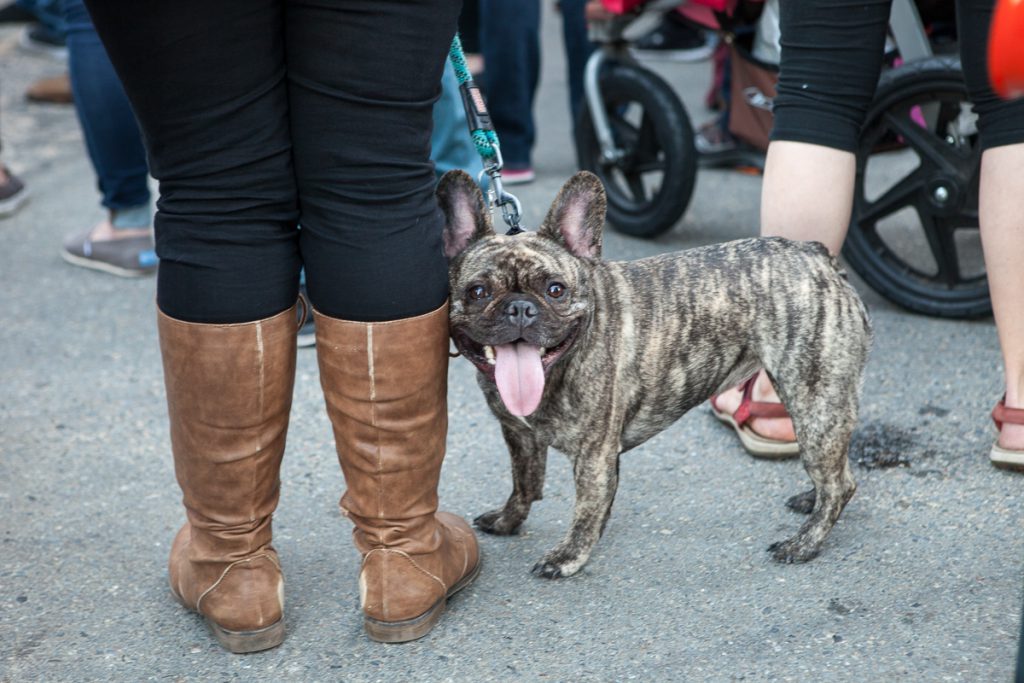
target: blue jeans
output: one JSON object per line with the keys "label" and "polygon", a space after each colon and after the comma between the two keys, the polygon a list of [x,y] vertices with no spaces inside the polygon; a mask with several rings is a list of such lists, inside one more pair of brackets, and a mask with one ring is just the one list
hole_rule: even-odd
{"label": "blue jeans", "polygon": [[103,206],[113,211],[145,207],[141,224],[122,227],[142,227],[149,224],[148,207],[150,200],[146,155],[140,132],[127,97],[81,0],[64,0],[64,16],[69,57],[69,69],[75,105],[88,153],[96,174]]}
{"label": "blue jeans", "polygon": [[65,31],[64,18],[62,8],[62,0],[18,0],[15,4],[32,13],[38,21],[50,32],[57,35],[63,35]]}
{"label": "blue jeans", "polygon": [[490,117],[498,135],[504,162],[508,168],[528,168],[531,164],[531,154],[535,139],[533,104],[539,78],[540,56],[540,0],[480,0],[480,40],[484,62],[484,85]]}
{"label": "blue jeans", "polygon": [[595,46],[589,41],[584,11],[587,0],[560,0],[560,4],[563,26],[563,34],[569,89],[569,105],[574,127],[578,119],[584,96],[583,85],[585,65]]}
{"label": "blue jeans", "polygon": [[[505,164],[512,168],[529,167],[535,138],[533,106],[539,76],[540,54],[540,3],[536,0],[480,0],[480,39],[485,71],[483,82],[491,117],[497,131]],[[560,4],[569,89],[569,108],[575,125],[583,99],[583,77],[585,65],[594,47],[588,38],[584,12],[586,0],[562,0]]]}

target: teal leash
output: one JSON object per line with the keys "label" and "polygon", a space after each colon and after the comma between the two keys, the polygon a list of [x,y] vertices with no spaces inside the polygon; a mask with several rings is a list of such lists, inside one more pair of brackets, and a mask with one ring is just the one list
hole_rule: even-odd
{"label": "teal leash", "polygon": [[464,103],[467,107],[467,116],[472,115],[469,119],[471,137],[478,153],[486,161],[494,159],[499,152],[500,147],[496,132],[491,124],[482,96],[469,71],[459,37],[457,34],[453,40],[449,55],[459,84]]}
{"label": "teal leash", "polygon": [[513,235],[526,231],[520,226],[521,214],[521,205],[518,199],[503,188],[501,177],[501,171],[503,164],[498,137],[489,116],[482,93],[474,81],[468,68],[459,35],[455,34],[451,46],[449,56],[458,80],[460,92],[466,112],[470,134],[477,151],[482,158],[484,171],[490,178],[489,200],[490,204],[501,208],[503,218],[509,229],[506,234]]}

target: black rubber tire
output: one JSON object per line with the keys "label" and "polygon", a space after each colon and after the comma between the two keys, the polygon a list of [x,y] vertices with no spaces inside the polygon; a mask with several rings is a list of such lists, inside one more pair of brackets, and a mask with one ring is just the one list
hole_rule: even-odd
{"label": "black rubber tire", "polygon": [[[990,315],[991,305],[985,273],[963,276],[954,230],[977,229],[980,152],[976,134],[952,135],[949,126],[962,119],[961,106],[969,100],[958,59],[947,57],[934,57],[900,66],[883,75],[862,131],[857,152],[857,173],[852,222],[842,252],[852,269],[885,298],[912,311],[936,317],[969,318]],[[935,264],[935,272],[928,272],[907,262],[878,234],[877,222],[901,209],[913,209]],[[870,157],[890,151],[893,146],[915,150],[920,165],[870,201],[865,194],[865,173]],[[938,105],[938,122],[935,133],[912,121],[912,108],[923,105]],[[936,197],[942,191],[950,198],[943,204]]]}
{"label": "black rubber tire", "polygon": [[[625,150],[624,158],[613,164],[604,163],[589,109],[584,103],[576,129],[576,145],[579,168],[595,173],[604,183],[608,198],[608,221],[618,232],[637,237],[653,237],[670,230],[683,215],[692,195],[697,165],[691,124],[685,108],[670,86],[652,71],[631,64],[614,62],[606,65],[600,76],[600,87],[617,145]],[[661,181],[651,189],[644,184],[644,175],[661,170]],[[627,113],[640,119],[639,125],[627,120]]]}

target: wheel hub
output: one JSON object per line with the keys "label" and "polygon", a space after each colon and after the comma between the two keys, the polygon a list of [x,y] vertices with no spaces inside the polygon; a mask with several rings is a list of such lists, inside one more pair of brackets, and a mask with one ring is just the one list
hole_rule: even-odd
{"label": "wheel hub", "polygon": [[924,188],[924,195],[928,206],[935,215],[942,216],[956,216],[963,210],[965,194],[958,179],[947,176],[936,176],[927,183]]}

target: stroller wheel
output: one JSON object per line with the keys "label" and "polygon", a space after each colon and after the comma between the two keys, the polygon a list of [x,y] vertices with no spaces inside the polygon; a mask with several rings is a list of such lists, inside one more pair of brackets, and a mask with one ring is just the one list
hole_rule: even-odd
{"label": "stroller wheel", "polygon": [[976,126],[958,59],[946,57],[934,57],[904,65],[886,73],[881,80],[861,134],[856,161],[856,180],[852,223],[842,252],[849,265],[877,292],[905,308],[928,315],[959,318],[989,315],[991,308],[978,227],[978,183],[980,160]]}
{"label": "stroller wheel", "polygon": [[616,146],[621,152],[614,161],[603,157],[589,110],[585,105],[575,130],[579,168],[596,173],[604,183],[608,199],[608,219],[613,228],[625,234],[640,237],[652,237],[667,231],[681,218],[691,198],[696,172],[696,153],[693,147],[693,132],[686,110],[669,85],[654,73],[640,66],[626,63],[609,63],[600,75],[600,90]]}

